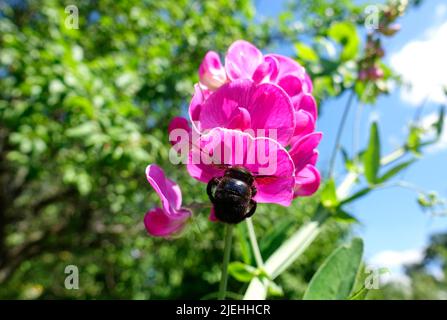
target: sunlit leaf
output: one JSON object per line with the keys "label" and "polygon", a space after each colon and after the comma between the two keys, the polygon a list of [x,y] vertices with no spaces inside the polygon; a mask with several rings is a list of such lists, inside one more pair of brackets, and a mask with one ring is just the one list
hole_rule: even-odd
{"label": "sunlit leaf", "polygon": [[355,25],[353,23],[344,21],[346,22],[337,22],[332,24],[328,31],[328,35],[337,42],[342,45],[341,61],[346,61],[354,58],[358,53],[360,42],[359,36],[358,36]]}
{"label": "sunlit leaf", "polygon": [[239,262],[233,262],[229,264],[228,269],[229,274],[235,278],[237,280],[241,282],[249,282],[253,277],[257,275],[257,270],[255,267]]}
{"label": "sunlit leaf", "polygon": [[411,160],[407,161],[397,165],[385,172],[382,177],[381,176],[378,182],[381,183],[385,182],[395,176],[402,171],[415,162],[415,158]]}
{"label": "sunlit leaf", "polygon": [[349,298],[353,289],[357,275],[361,266],[363,251],[363,241],[356,237],[349,246],[344,245],[335,250],[320,267],[311,280],[303,298],[305,300],[341,300]]}
{"label": "sunlit leaf", "polygon": [[298,42],[300,43],[295,43],[295,48],[297,52],[297,54],[300,59],[300,60],[309,61],[314,61],[318,60],[318,56],[316,52],[309,46],[303,43]]}
{"label": "sunlit leaf", "polygon": [[321,193],[321,202],[325,208],[334,208],[338,206],[338,201],[336,191],[335,181],[331,178],[325,185]]}

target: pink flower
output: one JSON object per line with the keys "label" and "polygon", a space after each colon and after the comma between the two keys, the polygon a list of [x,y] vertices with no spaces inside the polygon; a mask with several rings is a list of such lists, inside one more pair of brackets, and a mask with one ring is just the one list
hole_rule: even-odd
{"label": "pink flower", "polygon": [[[312,83],[304,68],[290,58],[275,54],[264,55],[253,45],[240,39],[231,45],[225,58],[225,65],[222,64],[217,53],[213,51],[207,53],[199,69],[199,83],[195,85],[194,93],[189,106],[190,125],[186,119],[179,117],[174,118],[169,125],[170,140],[177,152],[183,156],[187,146],[187,170],[192,177],[204,183],[213,183],[228,174],[235,174],[228,168],[242,167],[248,171],[250,188],[254,187],[252,195],[255,203],[276,203],[287,207],[295,197],[308,196],[316,192],[320,184],[320,175],[315,166],[318,156],[317,147],[321,139],[321,133],[314,133],[317,116],[317,106],[312,94]],[[166,178],[160,168],[150,165],[147,170],[148,179],[162,200],[162,207],[151,210],[145,217],[145,222],[148,232],[157,236],[169,236],[180,231],[192,213],[188,210],[181,208],[181,195],[179,187]],[[208,189],[208,194],[214,205],[222,210],[213,193]],[[210,215],[210,221],[217,221],[212,207]]]}
{"label": "pink flower", "polygon": [[193,148],[188,159],[187,170],[192,177],[202,182],[207,183],[214,177],[222,177],[226,169],[230,166],[243,166],[254,176],[257,193],[254,200],[260,203],[275,203],[286,206],[290,205],[293,197],[295,182],[295,167],[292,159],[287,150],[274,140],[264,137],[260,137],[254,138],[250,135],[237,130],[233,130],[221,128],[215,128],[208,133],[201,136],[197,148]]}
{"label": "pink flower", "polygon": [[[206,76],[200,76],[200,84],[196,86],[195,93],[191,101],[189,109],[190,118],[194,126],[200,127],[203,118],[208,116],[201,116],[203,107],[206,103],[207,99],[219,94],[222,103],[222,96],[226,95],[231,87],[233,89],[241,86],[242,80],[251,81],[251,89],[259,85],[263,86],[261,90],[266,90],[267,94],[274,90],[276,96],[282,95],[275,92],[281,92],[287,95],[293,108],[294,120],[290,121],[288,111],[284,117],[295,130],[287,141],[281,140],[281,144],[286,145],[294,142],[305,135],[314,131],[317,117],[317,105],[311,93],[313,88],[312,83],[304,68],[295,61],[287,57],[276,54],[263,55],[260,50],[248,42],[241,40],[237,40],[229,47],[225,59],[225,66],[222,66],[217,53],[211,51],[205,57],[200,68],[199,75],[219,74],[223,80],[222,69],[226,70],[226,79],[212,84]],[[224,127],[232,129],[243,129],[237,126],[247,127],[251,128],[249,120],[251,119],[243,109],[247,109],[246,105],[237,105],[242,109],[226,116],[221,123],[216,123],[215,127]],[[237,91],[233,90],[233,101],[236,93],[240,95],[236,102],[247,102],[244,90]],[[222,110],[223,103],[218,104],[214,101],[214,106],[218,110]],[[232,116],[233,122],[228,123],[228,116]],[[232,87],[231,83],[238,83]],[[270,89],[274,86],[278,89]],[[209,113],[207,109],[204,113]]]}
{"label": "pink flower", "polygon": [[262,130],[261,135],[268,136],[275,134],[275,138],[281,145],[287,145],[294,134],[295,122],[295,113],[289,97],[278,87],[267,83],[258,85],[248,80],[237,80],[224,85],[211,95],[203,102],[196,127],[200,132],[217,127],[221,127],[230,129],[247,130],[252,131],[254,136],[258,136],[258,130]]}
{"label": "pink flower", "polygon": [[149,165],[146,169],[146,176],[148,181],[161,199],[162,208],[154,208],[147,212],[144,218],[144,222],[147,232],[153,236],[162,237],[169,237],[180,232],[183,228],[191,215],[191,211],[187,209],[181,208],[182,200],[182,195],[179,186],[166,177],[162,169],[156,165]]}
{"label": "pink flower", "polygon": [[359,75],[359,80],[364,81],[366,80],[375,81],[379,79],[383,78],[384,74],[383,70],[378,66],[371,66],[364,70],[360,70]]}

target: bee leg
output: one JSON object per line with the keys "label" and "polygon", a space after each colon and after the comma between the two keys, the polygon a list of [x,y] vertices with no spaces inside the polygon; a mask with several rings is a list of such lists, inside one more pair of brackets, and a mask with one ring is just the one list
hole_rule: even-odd
{"label": "bee leg", "polygon": [[257,188],[253,185],[251,188],[252,193],[252,197],[254,197],[257,193]]}
{"label": "bee leg", "polygon": [[249,218],[250,217],[255,213],[257,206],[257,202],[253,200],[250,201],[251,207],[249,211],[245,216],[245,218]]}
{"label": "bee leg", "polygon": [[208,182],[207,189],[207,193],[212,203],[213,201],[214,203],[213,188],[219,183],[219,179],[215,177]]}

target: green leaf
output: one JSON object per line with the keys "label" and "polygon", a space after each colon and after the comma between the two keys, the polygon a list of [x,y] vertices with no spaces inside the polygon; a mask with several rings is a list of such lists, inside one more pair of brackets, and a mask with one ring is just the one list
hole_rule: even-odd
{"label": "green leaf", "polygon": [[307,44],[299,43],[295,43],[295,48],[297,52],[297,56],[301,59],[307,61],[316,61],[318,60],[318,56],[316,52],[309,46],[305,45]]}
{"label": "green leaf", "polygon": [[423,132],[421,128],[415,126],[411,126],[409,134],[407,140],[407,148],[411,151],[416,155],[420,155],[421,140],[421,136]]}
{"label": "green leaf", "polygon": [[325,185],[321,193],[321,202],[325,208],[333,208],[337,207],[339,203],[337,198],[335,182],[333,179],[330,179]]}
{"label": "green leaf", "polygon": [[379,183],[382,183],[390,179],[412,164],[415,162],[415,158],[411,160],[407,161],[400,164],[390,169],[379,179]]}
{"label": "green leaf", "polygon": [[358,221],[355,217],[343,210],[339,208],[334,216],[334,219],[339,222],[348,223],[357,223]]}
{"label": "green leaf", "polygon": [[269,296],[280,297],[284,295],[284,293],[282,287],[274,282],[270,280],[268,282],[268,292]]}
{"label": "green leaf", "polygon": [[440,108],[438,120],[435,124],[435,127],[438,140],[441,136],[443,130],[444,124],[445,110],[445,106],[443,106]]}
{"label": "green leaf", "polygon": [[363,157],[364,166],[364,170],[365,176],[369,184],[376,184],[377,180],[378,171],[380,166],[380,140],[378,130],[378,126],[376,122],[371,124],[370,132],[369,143],[367,148]]}
{"label": "green leaf", "polygon": [[360,41],[356,28],[354,24],[350,22],[337,22],[332,24],[328,31],[328,36],[337,42],[342,46],[342,51],[340,57],[342,61],[346,61],[355,58],[358,53],[359,49]]}
{"label": "green leaf", "polygon": [[364,188],[355,193],[351,196],[345,199],[340,202],[340,205],[344,205],[345,204],[353,201],[365,195],[371,191],[371,188],[367,187],[368,188]]}
{"label": "green leaf", "polygon": [[355,169],[357,169],[352,159],[350,159],[350,158],[346,150],[347,149],[341,148],[341,151],[345,166],[346,170],[350,172],[354,172],[358,170]]}
{"label": "green leaf", "polygon": [[361,265],[363,252],[363,241],[355,237],[349,246],[341,246],[332,253],[320,267],[313,277],[303,297],[304,300],[335,300],[348,299],[353,289],[359,269]]}
{"label": "green leaf", "polygon": [[366,284],[369,274],[370,273],[366,272],[366,268],[364,263],[362,263],[360,267],[359,271],[357,275],[354,287],[352,291],[353,292],[349,298],[349,300],[364,300],[366,297],[368,293],[368,289],[366,288]]}
{"label": "green leaf", "polygon": [[[388,273],[390,271],[386,268],[382,268],[374,270],[367,269],[363,263],[356,279],[356,284],[354,288],[354,292],[349,298],[349,300],[365,300],[370,290],[374,288],[374,283],[371,283],[370,280],[379,281],[381,275]],[[379,277],[379,278],[374,280],[375,277]]]}
{"label": "green leaf", "polygon": [[241,255],[243,262],[247,264],[251,264],[254,263],[254,259],[251,247],[248,236],[248,231],[245,223],[241,223],[237,225],[236,231],[236,235],[238,239],[237,243],[239,244],[240,248]]}
{"label": "green leaf", "polygon": [[229,264],[228,269],[229,274],[231,275],[237,280],[241,282],[250,282],[253,277],[257,276],[258,273],[256,268],[252,266],[245,264],[241,262],[233,262]]}

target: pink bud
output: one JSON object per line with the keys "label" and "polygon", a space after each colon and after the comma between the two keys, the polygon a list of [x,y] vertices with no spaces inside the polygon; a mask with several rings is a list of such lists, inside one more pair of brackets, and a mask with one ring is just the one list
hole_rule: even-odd
{"label": "pink bud", "polygon": [[225,83],[227,79],[224,67],[222,65],[219,57],[217,53],[213,51],[209,51],[205,56],[199,68],[199,74],[200,82],[209,89],[213,90],[218,88]]}

